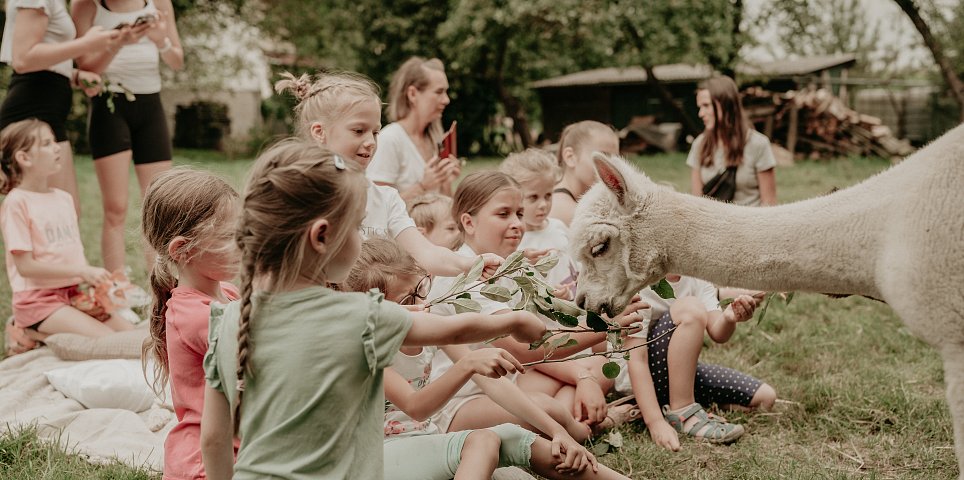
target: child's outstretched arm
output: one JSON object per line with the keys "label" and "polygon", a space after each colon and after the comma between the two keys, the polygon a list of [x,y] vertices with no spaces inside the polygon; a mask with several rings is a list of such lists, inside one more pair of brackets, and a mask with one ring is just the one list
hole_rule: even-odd
{"label": "child's outstretched arm", "polygon": [[[634,394],[644,420],[654,442],[661,447],[676,451],[680,450],[680,443],[676,430],[665,420],[657,398],[648,362],[648,347],[643,346],[630,351],[630,359],[628,363],[629,376]],[[632,348],[646,341],[644,338],[629,337],[624,345],[625,348]]]}
{"label": "child's outstretched arm", "polygon": [[532,342],[541,338],[546,329],[544,323],[532,313],[521,311],[512,311],[504,314],[488,315],[473,313],[465,313],[448,316],[442,316],[424,312],[412,312],[412,325],[402,344],[408,346],[445,345],[454,344],[468,344],[482,342],[507,333],[520,342]]}
{"label": "child's outstretched arm", "polygon": [[384,388],[386,398],[407,415],[417,421],[423,421],[441,409],[472,376],[498,378],[510,373],[524,372],[524,367],[505,350],[494,348],[484,348],[470,352],[458,359],[452,368],[448,369],[444,374],[421,389],[416,391],[405,378],[390,367],[385,369]]}
{"label": "child's outstretched arm", "polygon": [[[453,277],[461,273],[468,272],[476,262],[477,258],[460,255],[449,249],[433,244],[420,232],[415,228],[406,228],[396,238],[396,242],[415,259],[417,263],[429,273],[440,276]],[[485,278],[493,273],[504,260],[497,255],[487,253],[481,255],[484,260],[486,267],[483,274]]]}
{"label": "child's outstretched arm", "polygon": [[[554,420],[548,413],[538,406],[520,389],[512,382],[505,379],[495,379],[474,375],[473,379],[486,395],[514,416],[528,423],[551,438],[553,455],[559,463],[559,468],[567,472],[581,472],[590,466],[594,472],[598,472],[598,465],[595,457],[572,437],[565,428]],[[447,346],[442,349],[454,361],[468,355],[468,348],[461,346]]]}
{"label": "child's outstretched arm", "polygon": [[764,291],[754,296],[744,294],[737,297],[723,311],[715,310],[709,312],[709,316],[707,324],[707,332],[711,339],[717,343],[725,343],[731,338],[735,330],[737,323],[744,322],[752,318],[758,303],[763,299]]}
{"label": "child's outstretched arm", "polygon": [[106,269],[92,266],[74,266],[40,262],[33,258],[32,252],[17,251],[12,253],[13,259],[18,273],[24,277],[38,279],[58,279],[79,277],[88,283],[95,284],[110,281],[110,274]]}
{"label": "child's outstretched arm", "polygon": [[223,393],[206,385],[201,424],[201,453],[207,478],[211,480],[231,480],[233,473],[234,454],[233,447],[233,427],[229,402]]}

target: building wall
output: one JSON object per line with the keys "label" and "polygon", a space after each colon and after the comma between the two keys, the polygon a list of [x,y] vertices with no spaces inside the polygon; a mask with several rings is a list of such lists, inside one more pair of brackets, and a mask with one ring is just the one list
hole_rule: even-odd
{"label": "building wall", "polygon": [[177,106],[190,104],[196,101],[203,101],[221,103],[227,106],[230,123],[230,137],[238,140],[247,138],[251,134],[253,129],[260,128],[262,123],[261,112],[261,95],[259,91],[236,92],[224,91],[196,92],[184,89],[168,88],[161,91],[161,99],[168,122],[169,130],[173,135]]}

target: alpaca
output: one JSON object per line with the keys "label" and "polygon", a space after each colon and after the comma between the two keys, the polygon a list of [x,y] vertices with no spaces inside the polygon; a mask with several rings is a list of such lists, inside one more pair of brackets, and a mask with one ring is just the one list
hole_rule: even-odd
{"label": "alpaca", "polygon": [[964,480],[964,191],[964,124],[951,131],[897,165],[854,186],[820,197],[776,207],[743,207],[678,193],[658,185],[621,159],[596,154],[593,159],[601,181],[586,193],[577,206],[571,228],[571,254],[582,263],[576,302],[592,311],[620,312],[635,293],[670,273],[693,276],[721,284],[771,291],[808,291],[832,294],[860,294],[889,303],[913,333],[938,349],[942,357],[961,480]]}

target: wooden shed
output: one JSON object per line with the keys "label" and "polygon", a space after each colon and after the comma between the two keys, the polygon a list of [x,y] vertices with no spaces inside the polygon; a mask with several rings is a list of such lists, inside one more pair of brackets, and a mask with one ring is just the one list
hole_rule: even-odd
{"label": "wooden shed", "polygon": [[[565,125],[582,120],[594,120],[611,125],[618,129],[625,127],[633,117],[652,115],[658,123],[685,123],[676,110],[666,108],[661,101],[658,93],[648,84],[645,70],[641,67],[616,68],[612,67],[578,72],[534,82],[529,86],[538,92],[542,113],[543,135],[547,140],[556,141]],[[737,67],[737,81],[749,85],[760,85],[775,91],[785,91],[814,83],[818,85],[825,80],[828,85],[831,78],[846,78],[848,68],[856,62],[853,54],[842,54],[742,65]],[[653,67],[654,74],[691,119],[698,119],[694,96],[698,83],[715,73],[709,65],[670,64]],[[685,135],[699,132],[684,131]]]}

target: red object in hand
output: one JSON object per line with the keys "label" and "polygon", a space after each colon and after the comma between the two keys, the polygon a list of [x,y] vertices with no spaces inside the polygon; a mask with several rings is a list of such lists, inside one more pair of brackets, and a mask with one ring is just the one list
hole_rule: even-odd
{"label": "red object in hand", "polygon": [[444,135],[439,145],[439,159],[444,159],[450,156],[457,157],[457,137],[456,130],[457,122],[453,121],[448,131]]}

